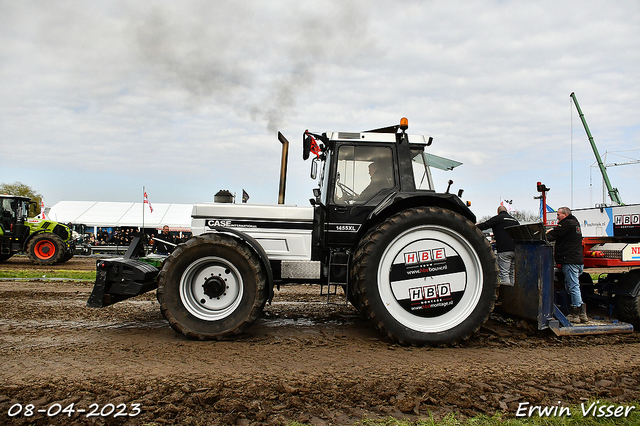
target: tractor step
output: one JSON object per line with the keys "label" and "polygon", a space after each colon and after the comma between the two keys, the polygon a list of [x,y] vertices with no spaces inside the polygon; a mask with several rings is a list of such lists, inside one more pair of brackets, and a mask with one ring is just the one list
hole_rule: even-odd
{"label": "tractor step", "polygon": [[[348,302],[347,295],[349,282],[348,277],[349,255],[348,253],[341,251],[331,251],[329,255],[329,269],[327,275],[328,277],[327,282],[322,282],[320,290],[321,296],[326,294],[327,297],[326,304],[347,304]],[[344,303],[337,303],[333,300],[338,297],[338,289],[339,287],[343,288],[345,295]],[[324,293],[324,289],[326,286],[326,293]]]}
{"label": "tractor step", "polygon": [[[326,303],[332,305],[347,305],[348,301],[346,294],[347,288],[347,284],[341,283],[320,283],[320,296],[326,296]],[[345,292],[344,301],[335,302],[339,295],[338,288],[343,288]],[[326,287],[326,292],[324,291]]]}

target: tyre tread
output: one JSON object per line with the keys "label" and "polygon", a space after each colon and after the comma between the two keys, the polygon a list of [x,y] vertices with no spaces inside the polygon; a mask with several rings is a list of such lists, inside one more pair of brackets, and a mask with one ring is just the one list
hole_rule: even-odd
{"label": "tyre tread", "polygon": [[617,307],[620,313],[620,315],[624,320],[628,321],[632,324],[637,328],[640,327],[640,295],[636,296],[637,297],[623,296],[617,297]]}
{"label": "tyre tread", "polygon": [[[202,340],[222,340],[242,333],[250,327],[261,314],[265,304],[267,296],[266,273],[261,263],[255,254],[244,244],[239,244],[236,239],[222,234],[205,234],[190,239],[185,243],[178,246],[164,262],[163,267],[158,276],[159,285],[157,291],[157,298],[160,305],[162,315],[167,319],[170,325],[175,331],[193,339]],[[167,272],[171,269],[173,264],[185,250],[196,248],[204,244],[219,244],[236,250],[243,255],[250,264],[254,273],[254,277],[257,284],[257,293],[249,315],[233,329],[217,334],[200,333],[190,329],[185,326],[173,316],[167,305],[167,297],[165,293],[164,282]]]}
{"label": "tyre tread", "polygon": [[[27,250],[29,258],[34,264],[41,265],[49,265],[60,262],[63,258],[66,251],[64,242],[59,236],[53,233],[46,232],[44,233],[38,234],[32,237],[28,244]],[[49,259],[42,259],[35,255],[34,249],[37,242],[45,239],[49,239],[56,245],[56,254]]]}
{"label": "tyre tread", "polygon": [[[453,211],[436,207],[416,207],[399,212],[391,216],[377,226],[373,227],[363,236],[354,253],[351,274],[354,285],[353,290],[358,310],[373,323],[375,327],[390,339],[402,345],[422,346],[431,342],[425,341],[418,341],[393,332],[382,317],[373,307],[364,277],[367,270],[371,268],[377,268],[372,252],[380,239],[400,223],[407,220],[415,214],[429,215],[434,214],[444,214],[451,220],[467,220]],[[481,321],[477,322],[472,329],[459,338],[448,342],[451,345],[467,339],[480,328],[483,323],[487,320],[494,307],[497,296],[497,285],[498,267],[494,261],[493,273],[496,283],[494,291],[490,299],[490,307],[482,315]],[[494,256],[489,244],[487,242],[485,249],[487,255]],[[479,237],[485,239],[477,227],[473,226]]]}

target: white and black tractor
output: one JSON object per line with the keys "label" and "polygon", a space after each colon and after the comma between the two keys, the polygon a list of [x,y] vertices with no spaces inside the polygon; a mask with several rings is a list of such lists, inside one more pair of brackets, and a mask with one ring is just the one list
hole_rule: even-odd
{"label": "white and black tractor", "polygon": [[[475,216],[457,194],[435,192],[429,165],[445,169],[461,164],[424,152],[433,139],[422,135],[407,135],[407,122],[404,118],[399,125],[363,132],[331,132],[316,134],[306,131],[303,135],[303,159],[313,157],[310,176],[319,182],[309,206],[203,203],[194,205],[192,215],[193,236],[160,262],[139,255],[139,248],[132,245],[124,258],[98,260],[96,284],[87,304],[92,307],[102,307],[157,288],[157,296],[163,314],[173,329],[191,338],[204,340],[229,338],[242,333],[260,316],[266,303],[274,297],[274,287],[290,283],[314,283],[344,290],[350,302],[390,339],[404,345],[428,345],[451,344],[465,339],[478,329],[493,310],[497,286],[497,267],[491,246],[475,225]],[[283,147],[280,202],[284,203],[284,195],[288,141],[279,134]]]}

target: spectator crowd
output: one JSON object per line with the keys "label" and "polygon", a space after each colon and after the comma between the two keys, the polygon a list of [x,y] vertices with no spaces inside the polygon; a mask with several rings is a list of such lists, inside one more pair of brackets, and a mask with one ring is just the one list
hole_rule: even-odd
{"label": "spectator crowd", "polygon": [[[130,244],[134,237],[143,235],[146,242],[152,240],[154,236],[158,236],[159,231],[155,230],[145,229],[142,235],[139,228],[125,227],[120,228],[98,228],[97,234],[89,233],[89,243],[93,246],[127,246]],[[173,241],[177,244],[184,242],[192,236],[191,232],[182,232],[170,231],[169,233],[172,241]]]}

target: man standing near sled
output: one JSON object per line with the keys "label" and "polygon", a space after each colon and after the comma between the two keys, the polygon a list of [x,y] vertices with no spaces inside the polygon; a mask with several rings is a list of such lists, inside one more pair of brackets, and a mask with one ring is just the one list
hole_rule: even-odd
{"label": "man standing near sled", "polygon": [[519,222],[508,213],[506,207],[500,205],[497,210],[497,215],[482,223],[476,225],[481,230],[492,229],[496,243],[497,259],[499,269],[500,285],[513,286],[515,281],[515,244],[512,239],[505,230],[506,227],[519,225]]}
{"label": "man standing near sled", "polygon": [[571,214],[571,210],[567,207],[560,207],[557,211],[558,226],[547,231],[547,241],[556,241],[555,248],[555,260],[557,264],[561,265],[561,269],[564,275],[565,287],[570,297],[570,301],[569,314],[567,318],[570,322],[575,323],[587,322],[586,307],[582,300],[579,281],[579,277],[582,273],[584,268],[582,238],[580,224],[576,217]]}

